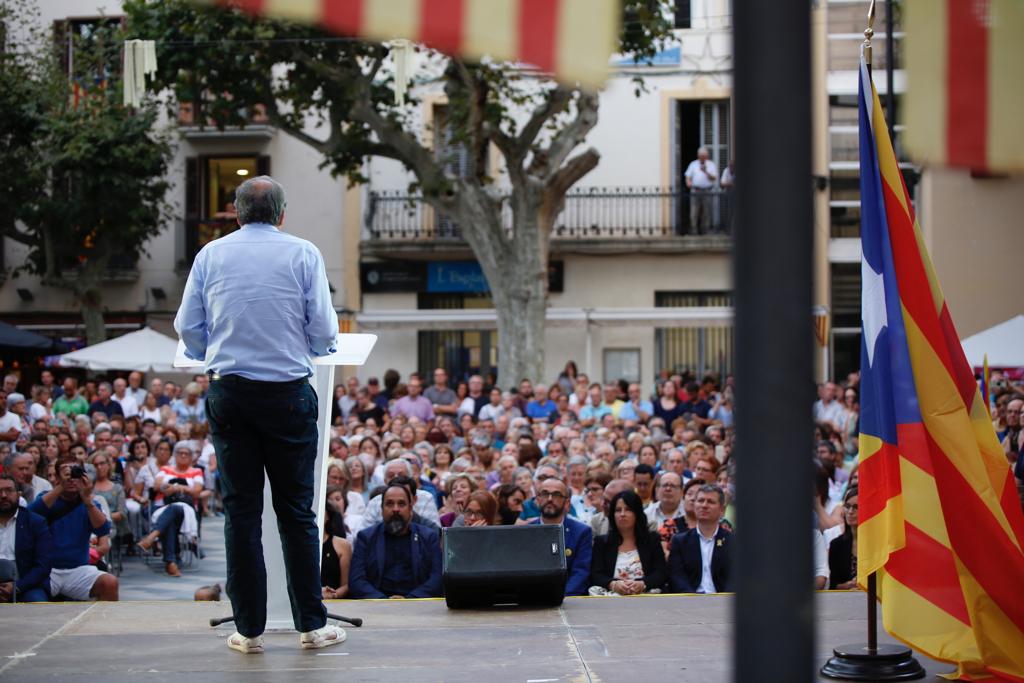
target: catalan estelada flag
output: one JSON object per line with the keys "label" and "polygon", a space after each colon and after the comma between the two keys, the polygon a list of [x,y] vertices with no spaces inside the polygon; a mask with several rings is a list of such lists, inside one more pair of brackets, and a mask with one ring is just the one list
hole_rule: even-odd
{"label": "catalan estelada flag", "polygon": [[616,47],[622,12],[621,0],[206,0],[260,15],[316,24],[337,33],[382,41],[402,38],[425,44],[442,52],[475,60],[486,56],[498,62],[515,62],[529,64],[566,82],[578,82],[592,89],[601,88],[607,75],[610,58]]}
{"label": "catalan estelada flag", "polygon": [[924,243],[888,134],[884,115],[867,67],[862,61],[860,81],[860,160],[862,259],[862,288],[861,421],[859,483],[858,582],[864,587],[871,572],[877,572],[884,627],[893,637],[934,658],[958,665],[958,675],[973,681],[992,676],[1024,682],[1024,516],[1009,465],[995,434],[972,371],[965,358]]}
{"label": "catalan estelada flag", "polygon": [[1019,0],[906,0],[904,17],[906,30],[905,46],[907,77],[905,142],[915,161],[995,172],[1024,171],[1024,135],[1021,130],[1024,111],[1024,4]]}

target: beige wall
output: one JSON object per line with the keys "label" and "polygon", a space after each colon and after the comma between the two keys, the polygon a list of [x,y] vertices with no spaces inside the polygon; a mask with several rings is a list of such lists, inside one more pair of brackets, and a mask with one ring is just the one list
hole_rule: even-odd
{"label": "beige wall", "polygon": [[[655,306],[655,291],[731,291],[731,262],[729,254],[657,255],[618,255],[613,256],[565,255],[565,292],[550,295],[550,307],[557,308],[646,308]],[[603,353],[604,349],[639,348],[641,352],[641,374],[645,391],[652,390],[655,365],[655,329],[653,325],[592,326],[589,364],[587,360],[587,326],[580,323],[572,325],[548,325],[545,334],[545,367],[543,381],[550,382],[556,378],[568,360],[574,360],[580,370],[596,381],[618,379],[603,377]],[[405,376],[417,368],[418,337],[416,329],[365,329],[378,335],[378,342],[366,365],[357,371],[358,377],[381,376],[386,368],[394,368]],[[414,310],[417,306],[415,293],[363,294],[362,311]]]}
{"label": "beige wall", "polygon": [[949,170],[928,170],[923,176],[920,195],[919,219],[951,314],[961,338],[971,335],[1024,312],[1024,301],[1019,284],[1024,252],[1024,178],[973,179],[968,172]]}

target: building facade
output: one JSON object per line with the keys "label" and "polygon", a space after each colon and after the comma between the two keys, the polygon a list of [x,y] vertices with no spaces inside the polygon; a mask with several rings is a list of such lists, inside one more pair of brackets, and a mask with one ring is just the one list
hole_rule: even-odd
{"label": "building facade", "polygon": [[[620,61],[600,100],[599,123],[585,141],[601,153],[601,164],[572,189],[552,235],[544,380],[554,378],[571,359],[594,380],[636,379],[649,390],[660,373],[680,371],[730,373],[732,369],[732,191],[719,181],[712,191],[710,227],[691,235],[690,200],[682,175],[703,145],[722,173],[733,157],[731,7],[729,0],[681,0],[675,4],[678,43],[658,55],[652,66]],[[498,369],[496,321],[486,282],[456,224],[439,217],[408,192],[410,175],[396,162],[375,158],[366,160],[367,185],[351,188],[319,167],[321,159],[314,149],[265,123],[259,111],[250,112],[250,126],[222,131],[204,124],[202,112],[186,103],[164,123],[177,131],[170,200],[175,218],[138,259],[111,272],[104,293],[110,335],[148,325],[169,334],[193,255],[207,242],[233,229],[232,192],[246,177],[269,172],[288,189],[286,229],[317,244],[323,254],[343,329],[375,332],[381,339],[361,375],[381,375],[388,367],[406,373],[444,367],[457,379]],[[856,98],[858,57],[864,23],[863,2],[820,0],[812,8],[814,84],[815,310],[819,377],[843,377],[859,365],[860,267]],[[917,167],[903,158],[905,176],[958,329],[965,337],[1022,311],[1015,292],[991,276],[1016,270],[1016,225],[1024,197],[1023,180]],[[36,278],[23,276],[0,283],[0,320],[71,340],[84,334],[79,313],[65,291],[44,287]],[[449,158],[454,151],[444,125],[446,101],[439,87],[420,90],[419,132]],[[79,28],[121,12],[118,2],[107,2],[85,14],[72,0],[45,0],[41,5],[43,23]],[[895,47],[896,142],[903,129],[899,105],[907,83],[900,63],[902,34],[897,16]],[[884,17],[876,20],[875,77],[880,93],[886,93]],[[4,273],[22,263],[26,252],[9,240],[3,246]],[[642,74],[646,89],[637,97],[632,78]],[[499,378],[504,387],[520,378]],[[459,173],[457,152],[451,172]]]}

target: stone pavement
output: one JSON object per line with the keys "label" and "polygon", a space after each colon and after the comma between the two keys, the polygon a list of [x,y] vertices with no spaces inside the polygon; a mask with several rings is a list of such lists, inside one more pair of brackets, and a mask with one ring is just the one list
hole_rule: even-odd
{"label": "stone pavement", "polygon": [[[159,602],[0,605],[0,681],[23,682],[77,680],[110,683],[249,683],[265,681],[414,683],[617,683],[621,682],[728,683],[731,677],[733,595],[698,596],[663,595],[659,596],[568,598],[560,609],[503,607],[484,610],[448,610],[443,600],[329,601],[329,610],[365,619],[363,628],[347,628],[348,641],[322,650],[300,650],[296,633],[268,633],[265,654],[247,656],[229,650],[224,642],[233,627],[209,628],[208,620],[228,613],[229,603]],[[865,594],[857,592],[817,594],[815,670],[829,657],[831,646],[862,641],[866,633]],[[932,682],[953,667],[919,657]],[[880,628],[880,642],[893,642]]]}
{"label": "stone pavement", "polygon": [[[181,566],[182,577],[176,578],[166,575],[161,557],[150,557],[147,564],[142,557],[124,557],[122,573],[119,578],[120,586],[119,596],[121,601],[148,600],[192,600],[195,590],[202,586],[218,583],[224,588],[226,580],[226,562],[223,531],[224,517],[205,517],[202,521],[202,537],[200,545],[206,556],[202,559],[194,559],[191,566]],[[226,593],[221,598],[226,601]]]}

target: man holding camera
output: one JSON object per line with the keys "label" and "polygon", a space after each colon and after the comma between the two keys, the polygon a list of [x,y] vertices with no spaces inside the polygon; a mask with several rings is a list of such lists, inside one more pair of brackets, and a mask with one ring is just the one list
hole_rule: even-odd
{"label": "man holding camera", "polygon": [[50,596],[61,595],[70,600],[88,600],[92,598],[105,601],[118,601],[118,581],[116,577],[101,571],[89,563],[90,535],[101,537],[110,534],[111,525],[93,496],[93,485],[83,468],[73,456],[65,455],[57,459],[57,483],[52,490],[39,497],[29,505],[28,509],[46,519],[53,541]]}

